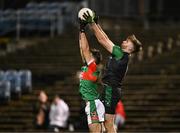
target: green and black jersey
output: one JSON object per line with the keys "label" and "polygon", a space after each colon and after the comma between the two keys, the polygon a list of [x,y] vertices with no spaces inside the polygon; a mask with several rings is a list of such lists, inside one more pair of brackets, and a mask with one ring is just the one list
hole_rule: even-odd
{"label": "green and black jersey", "polygon": [[109,58],[107,63],[105,69],[102,79],[103,83],[104,83],[111,86],[121,87],[121,83],[123,79],[124,75],[125,76],[128,66],[129,56],[128,58],[128,53],[122,51],[122,50],[119,46],[115,45],[114,44],[112,54]]}

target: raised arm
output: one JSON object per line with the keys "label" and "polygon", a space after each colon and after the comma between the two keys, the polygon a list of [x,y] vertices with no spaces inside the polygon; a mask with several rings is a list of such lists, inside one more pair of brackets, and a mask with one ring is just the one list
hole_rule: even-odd
{"label": "raised arm", "polygon": [[90,51],[88,42],[86,36],[84,32],[79,32],[79,38],[80,50],[83,61],[87,62],[86,63],[90,62],[93,58]]}
{"label": "raised arm", "polygon": [[89,12],[87,10],[87,12],[83,14],[83,16],[86,21],[86,22],[90,23],[90,25],[99,43],[107,49],[107,51],[108,51],[112,54],[118,59],[121,59],[123,57],[123,53],[122,49],[118,46],[114,45],[114,44],[109,38],[106,33],[105,33],[101,27],[98,23],[98,18],[99,18],[96,14],[95,12],[93,16],[90,16]]}
{"label": "raised arm", "polygon": [[93,23],[90,24],[95,35],[99,43],[107,49],[107,52],[108,50],[111,54],[112,53],[114,44],[113,43],[102,29],[99,24],[98,26],[97,24],[93,22]]}
{"label": "raised arm", "polygon": [[84,19],[89,23],[90,23],[90,25],[99,43],[107,49],[107,52],[108,50],[111,54],[113,52],[113,48],[114,44],[113,43],[102,29],[100,25],[98,23],[98,25],[96,24],[98,19],[98,17],[94,12],[94,16],[90,16],[89,12],[87,10],[87,12],[83,14]]}
{"label": "raised arm", "polygon": [[93,58],[90,51],[88,41],[86,37],[85,31],[85,27],[87,24],[87,22],[82,20],[79,18],[79,31],[80,29],[79,34],[79,40],[80,52],[82,59],[84,63],[87,62],[85,63],[89,63],[89,60],[90,62]]}
{"label": "raised arm", "polygon": [[80,53],[83,63],[85,63],[85,59],[83,53],[81,44],[81,40],[80,37],[81,39],[80,34],[79,32],[79,43]]}

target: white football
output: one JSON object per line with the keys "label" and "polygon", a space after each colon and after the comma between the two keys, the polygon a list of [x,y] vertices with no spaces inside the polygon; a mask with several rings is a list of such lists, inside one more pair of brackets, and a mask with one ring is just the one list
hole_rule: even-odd
{"label": "white football", "polygon": [[83,20],[85,20],[83,16],[83,14],[87,12],[87,10],[92,18],[94,15],[93,11],[91,9],[87,8],[82,8],[78,13],[78,17]]}

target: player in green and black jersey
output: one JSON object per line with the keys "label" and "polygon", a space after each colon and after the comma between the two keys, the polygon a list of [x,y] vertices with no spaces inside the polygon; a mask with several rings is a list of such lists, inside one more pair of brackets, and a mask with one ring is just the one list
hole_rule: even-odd
{"label": "player in green and black jersey", "polygon": [[129,55],[138,52],[142,47],[142,46],[139,40],[133,35],[129,36],[126,40],[121,43],[121,45],[115,45],[109,38],[102,29],[100,25],[97,22],[98,18],[97,16],[93,17],[90,16],[88,12],[84,13],[84,17],[87,22],[89,22],[92,29],[99,43],[103,46],[104,46],[107,51],[111,54],[106,64],[105,70],[102,79],[104,87],[103,100],[105,108],[105,120],[104,124],[108,132],[116,132],[114,126],[115,108],[117,104],[121,97],[121,87],[122,81],[127,71],[128,67]]}

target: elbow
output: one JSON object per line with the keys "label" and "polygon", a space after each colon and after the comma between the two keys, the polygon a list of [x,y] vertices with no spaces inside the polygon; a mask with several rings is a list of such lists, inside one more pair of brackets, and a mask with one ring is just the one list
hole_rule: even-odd
{"label": "elbow", "polygon": [[82,47],[82,51],[84,52],[89,51],[89,47]]}
{"label": "elbow", "polygon": [[86,54],[89,52],[89,48],[85,48],[81,50],[83,51],[82,52],[84,60],[86,61]]}

